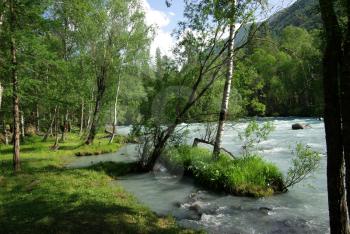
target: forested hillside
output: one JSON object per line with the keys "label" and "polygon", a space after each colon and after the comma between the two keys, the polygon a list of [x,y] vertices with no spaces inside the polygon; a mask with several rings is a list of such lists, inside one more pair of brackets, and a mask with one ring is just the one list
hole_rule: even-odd
{"label": "forested hillside", "polygon": [[319,2],[316,0],[298,0],[293,4],[289,7],[278,12],[269,18],[268,21],[269,25],[276,34],[279,34],[284,28],[288,26],[292,26],[301,27],[308,30],[314,29],[318,29],[322,28],[322,24],[319,6]]}
{"label": "forested hillside", "polygon": [[288,8],[284,9],[270,17],[266,22],[252,26],[250,34],[256,29],[255,37],[250,42],[241,55],[245,57],[238,62],[235,85],[241,95],[243,108],[248,115],[287,116],[320,116],[323,110],[323,100],[321,70],[321,60],[322,46],[321,31],[322,25],[319,8],[318,1],[314,0],[298,0]]}

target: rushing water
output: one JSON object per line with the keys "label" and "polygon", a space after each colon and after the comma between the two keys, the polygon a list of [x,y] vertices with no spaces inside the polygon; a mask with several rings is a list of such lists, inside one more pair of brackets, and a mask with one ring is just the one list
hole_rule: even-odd
{"label": "rushing water", "polygon": [[[276,128],[268,140],[261,143],[261,153],[265,159],[274,163],[285,173],[291,164],[292,150],[298,142],[306,144],[322,154],[321,166],[313,176],[292,188],[288,193],[260,199],[238,197],[222,194],[211,193],[193,183],[191,179],[168,175],[160,166],[157,172],[139,175],[131,175],[123,177],[115,183],[122,183],[126,190],[134,194],[138,199],[160,215],[172,214],[177,219],[178,223],[186,227],[204,229],[210,233],[329,233],[327,196],[326,191],[326,168],[324,127],[323,122],[313,119],[304,119],[280,118],[278,119],[262,119],[258,122],[272,121]],[[245,121],[227,125],[222,146],[236,154],[240,153],[240,143],[236,133],[244,130],[247,125]],[[190,139],[200,135],[204,128],[202,124],[193,124],[188,126],[190,133]],[[291,124],[298,123],[310,124],[311,128],[297,131],[291,130]],[[124,154],[128,157],[135,155],[135,149],[129,147]],[[127,134],[128,128],[120,129]]]}

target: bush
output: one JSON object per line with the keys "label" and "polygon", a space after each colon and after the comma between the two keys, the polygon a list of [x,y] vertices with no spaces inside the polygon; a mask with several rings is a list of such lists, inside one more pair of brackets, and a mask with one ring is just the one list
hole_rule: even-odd
{"label": "bush", "polygon": [[258,146],[261,141],[267,140],[270,134],[274,131],[275,127],[272,122],[267,122],[262,125],[260,125],[255,121],[251,121],[243,132],[239,133],[238,135],[240,139],[243,143],[242,148],[242,152],[243,156],[251,155],[255,151],[259,150]]}
{"label": "bush", "polygon": [[166,157],[167,165],[171,167],[184,167],[186,172],[194,176],[199,183],[211,189],[216,190],[224,191],[234,195],[260,197],[272,195],[277,192],[281,192],[284,186],[281,172],[279,170],[274,164],[266,162],[259,156],[248,156],[234,160],[229,156],[225,154],[221,154],[218,160],[213,161],[211,152],[209,150],[201,148],[194,148],[187,146],[179,146],[181,147],[173,148],[168,152]]}
{"label": "bush", "polygon": [[292,161],[292,166],[288,171],[287,176],[285,180],[285,184],[284,191],[287,191],[289,187],[291,187],[300,182],[306,178],[311,174],[318,168],[320,164],[321,158],[320,154],[317,152],[312,150],[309,146],[305,146],[302,144],[297,144],[296,148],[293,152],[295,156],[293,160]]}

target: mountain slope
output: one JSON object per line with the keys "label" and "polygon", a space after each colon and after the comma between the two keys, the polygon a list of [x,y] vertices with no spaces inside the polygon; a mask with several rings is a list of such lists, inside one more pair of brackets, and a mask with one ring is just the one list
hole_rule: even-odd
{"label": "mountain slope", "polygon": [[309,30],[322,27],[322,23],[319,8],[319,4],[318,0],[299,0],[289,7],[278,12],[272,16],[267,20],[270,27],[276,34],[279,34],[285,27],[290,26],[295,26],[304,28]]}

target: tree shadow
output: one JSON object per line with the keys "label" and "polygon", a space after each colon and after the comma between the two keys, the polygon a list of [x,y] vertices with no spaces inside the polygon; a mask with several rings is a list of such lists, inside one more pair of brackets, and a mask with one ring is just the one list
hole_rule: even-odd
{"label": "tree shadow", "polygon": [[63,145],[61,146],[60,144],[59,150],[62,151],[70,151],[78,149],[86,144],[82,143],[81,144],[75,145]]}
{"label": "tree shadow", "polygon": [[[65,169],[53,166],[49,166],[38,169],[32,169],[30,172],[37,175],[28,178],[25,183],[22,182],[3,195],[4,202],[0,204],[0,233],[90,233],[178,233],[182,230],[174,225],[170,225],[159,223],[163,219],[159,219],[154,213],[136,204],[133,198],[123,192],[114,191],[115,200],[110,198],[104,199],[105,195],[102,190],[101,194],[97,192],[87,195],[83,194],[77,187],[72,190],[61,189],[55,185],[47,184],[41,184],[40,180],[40,172],[50,171],[50,175],[57,179],[62,174],[68,178],[84,178],[86,175],[86,170],[101,170],[112,175],[123,174],[127,164],[123,165],[124,169],[116,172],[114,169],[120,165],[109,164],[94,168],[73,170]],[[27,182],[35,184],[32,186]]]}
{"label": "tree shadow", "polygon": [[[110,205],[92,200],[87,201],[83,204],[73,208],[52,202],[43,198],[44,199],[24,200],[16,199],[3,205],[0,215],[0,221],[1,233],[178,233],[179,229],[175,227],[162,227],[158,225],[158,218],[153,214],[146,214],[122,205]],[[73,203],[81,198],[76,195],[71,195],[67,203]],[[134,220],[135,217],[141,217],[145,214],[148,219]]]}
{"label": "tree shadow", "polygon": [[133,173],[139,173],[139,166],[137,162],[101,162],[101,163],[93,165],[85,169],[89,170],[102,171],[111,177],[115,178],[119,176],[122,176]]}
{"label": "tree shadow", "polygon": [[[38,148],[34,147],[22,147],[21,149],[21,153],[30,153],[38,151]],[[0,156],[4,154],[4,155],[7,154],[12,154],[13,152],[13,150],[11,146],[10,148],[2,149],[0,149]]]}

